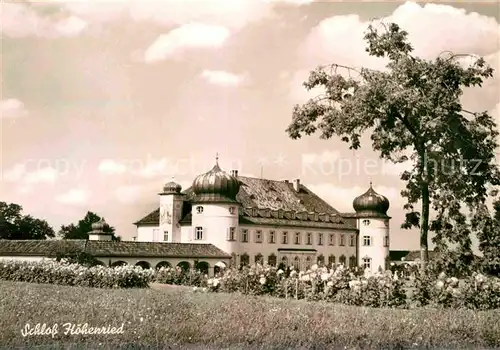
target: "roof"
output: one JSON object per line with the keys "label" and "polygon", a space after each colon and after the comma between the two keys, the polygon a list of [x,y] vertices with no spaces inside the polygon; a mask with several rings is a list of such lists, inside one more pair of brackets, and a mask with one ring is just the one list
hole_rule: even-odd
{"label": "roof", "polygon": [[[404,258],[404,261],[411,261],[420,260],[420,254],[421,254],[419,250],[412,251],[398,250],[391,250],[389,253],[390,260],[393,261],[401,261],[402,258]],[[433,259],[437,256],[437,252],[430,250],[429,251],[429,259]]]}
{"label": "roof", "polygon": [[[299,185],[299,191],[295,190],[293,184],[289,182],[248,177],[238,176],[240,183],[240,188],[236,198],[244,209],[240,214],[240,224],[257,225],[271,225],[344,229],[356,229],[356,221],[353,213],[342,214],[302,184]],[[159,210],[158,208],[137,222],[136,225],[159,225]],[[183,210],[181,224],[191,224],[191,206],[187,210]],[[194,193],[191,187],[182,192],[185,196],[184,208],[194,197]],[[324,214],[329,214],[329,219],[325,220],[317,217],[327,218]],[[283,211],[284,215],[281,219],[278,211]],[[253,209],[257,209],[258,213],[253,216]],[[270,211],[272,215],[266,213]]]}
{"label": "roof", "polygon": [[182,257],[205,258],[229,258],[230,256],[223,251],[211,244],[179,243],[151,242],[130,242],[75,240],[0,240],[0,256],[55,256],[59,252],[85,252],[95,256],[118,257],[118,256],[127,257],[155,257],[178,258]]}

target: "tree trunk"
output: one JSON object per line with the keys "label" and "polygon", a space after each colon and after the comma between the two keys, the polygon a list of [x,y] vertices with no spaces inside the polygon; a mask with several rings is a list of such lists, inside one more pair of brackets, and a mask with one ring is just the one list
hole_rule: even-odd
{"label": "tree trunk", "polygon": [[429,194],[429,188],[428,177],[427,164],[426,153],[424,149],[421,159],[422,159],[421,176],[422,205],[422,209],[420,227],[420,248],[421,254],[422,268],[426,267],[429,259],[428,254],[428,238],[429,216],[429,209],[430,205]]}

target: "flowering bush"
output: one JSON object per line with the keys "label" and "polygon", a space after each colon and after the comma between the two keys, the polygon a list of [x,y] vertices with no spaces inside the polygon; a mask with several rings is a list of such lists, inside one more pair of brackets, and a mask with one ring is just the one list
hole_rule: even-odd
{"label": "flowering bush", "polygon": [[159,283],[177,285],[195,286],[198,287],[202,286],[206,286],[206,281],[208,276],[197,270],[192,269],[187,271],[184,270],[179,267],[162,267],[154,271],[153,277],[153,281]]}
{"label": "flowering bush", "polygon": [[63,285],[80,286],[104,288],[143,288],[147,287],[154,274],[153,270],[144,270],[139,267],[123,266],[112,268],[100,266],[86,267],[78,264],[59,262],[51,260],[44,260],[37,262],[8,260],[0,262],[0,280],[5,280],[38,283],[47,283]]}

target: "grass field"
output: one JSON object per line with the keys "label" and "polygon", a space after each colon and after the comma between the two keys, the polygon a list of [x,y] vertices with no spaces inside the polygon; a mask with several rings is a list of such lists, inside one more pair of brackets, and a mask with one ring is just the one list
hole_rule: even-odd
{"label": "grass field", "polygon": [[[111,290],[9,282],[0,282],[0,347],[31,346],[37,345],[47,349],[62,348],[134,348],[141,347],[196,349],[246,348],[308,348],[312,349],[359,348],[494,348],[500,347],[500,311],[477,312],[466,310],[415,309],[411,310],[373,309],[318,302],[310,302],[245,296],[234,294],[215,294],[197,293],[181,288],[166,288]],[[93,327],[123,326],[123,334],[105,335],[64,335],[63,323],[82,324],[86,322]],[[58,335],[21,335],[27,324],[45,323],[50,327],[58,323]]]}

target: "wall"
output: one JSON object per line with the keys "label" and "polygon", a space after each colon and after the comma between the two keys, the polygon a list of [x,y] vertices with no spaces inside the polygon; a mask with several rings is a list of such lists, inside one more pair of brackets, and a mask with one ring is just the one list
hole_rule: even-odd
{"label": "wall", "polygon": [[43,256],[0,256],[0,260],[8,260],[27,261],[34,261],[49,260],[53,260],[55,259],[45,257]]}
{"label": "wall", "polygon": [[158,226],[139,226],[137,230],[137,237],[136,241],[145,242],[153,242],[154,234],[155,229],[158,230],[158,235],[159,239],[156,241],[163,241],[163,235],[161,231]]}

